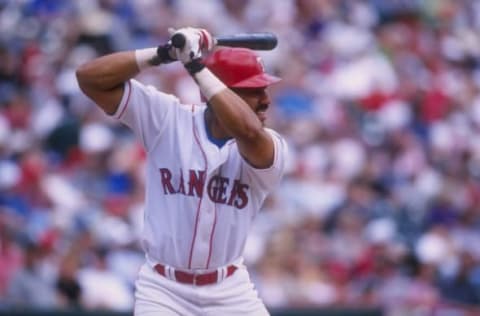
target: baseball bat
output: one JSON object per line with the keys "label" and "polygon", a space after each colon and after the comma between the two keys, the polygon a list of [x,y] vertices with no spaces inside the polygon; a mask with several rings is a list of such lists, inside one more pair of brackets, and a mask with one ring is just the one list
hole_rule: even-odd
{"label": "baseball bat", "polygon": [[[257,32],[255,33],[240,33],[231,35],[221,36],[214,37],[214,45],[217,46],[242,47],[247,48],[254,50],[273,50],[277,45],[277,38],[275,34],[267,32]],[[171,39],[172,46],[178,48],[182,48],[185,44],[186,39],[184,35],[180,33],[176,33]]]}

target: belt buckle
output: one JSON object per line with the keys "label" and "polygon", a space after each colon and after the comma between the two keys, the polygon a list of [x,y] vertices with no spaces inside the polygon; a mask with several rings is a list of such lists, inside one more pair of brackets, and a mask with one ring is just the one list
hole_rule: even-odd
{"label": "belt buckle", "polygon": [[196,286],[197,284],[197,280],[198,272],[195,270],[194,269],[193,276],[193,285]]}

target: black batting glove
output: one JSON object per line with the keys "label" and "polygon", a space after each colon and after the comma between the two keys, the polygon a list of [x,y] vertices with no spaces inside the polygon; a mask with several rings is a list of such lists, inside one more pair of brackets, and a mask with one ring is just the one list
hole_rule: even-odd
{"label": "black batting glove", "polygon": [[170,54],[170,49],[172,48],[171,44],[166,44],[158,46],[157,51],[157,57],[154,62],[156,63],[153,65],[159,65],[163,63],[164,64],[170,63],[176,61],[176,59],[172,58]]}

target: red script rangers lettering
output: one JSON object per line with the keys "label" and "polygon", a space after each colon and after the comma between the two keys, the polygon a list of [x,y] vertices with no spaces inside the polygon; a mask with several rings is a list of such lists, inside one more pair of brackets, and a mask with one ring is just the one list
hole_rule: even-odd
{"label": "red script rangers lettering", "polygon": [[[221,175],[217,175],[208,180],[207,187],[207,194],[210,200],[216,203],[232,206],[238,209],[242,209],[248,204],[249,198],[247,193],[249,186],[241,182],[237,179],[232,180]],[[163,190],[165,195],[181,194],[191,196],[202,197],[205,183],[205,171],[195,170],[189,170],[188,175],[188,190],[186,190],[185,185],[186,180],[183,177],[183,173],[180,168],[179,173],[174,175],[168,168],[159,168]],[[227,190],[232,182],[230,190]]]}

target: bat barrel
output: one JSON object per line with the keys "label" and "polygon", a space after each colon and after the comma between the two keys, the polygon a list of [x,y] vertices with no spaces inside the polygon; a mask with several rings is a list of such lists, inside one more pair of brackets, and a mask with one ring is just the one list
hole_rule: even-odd
{"label": "bat barrel", "polygon": [[[274,49],[277,45],[277,38],[275,34],[266,32],[260,33],[241,33],[232,35],[222,36],[216,37],[216,45],[222,46],[237,47],[242,47],[249,48],[255,50],[270,50]],[[185,36],[180,33],[176,33],[171,39],[172,46],[176,48],[183,48],[185,44],[186,40]]]}
{"label": "bat barrel", "polygon": [[276,36],[272,33],[263,32],[265,33],[242,33],[233,35],[225,36],[221,36],[217,37],[217,45],[223,46],[236,47],[242,47],[249,48],[255,50],[270,50],[274,49],[277,45],[278,41]]}

